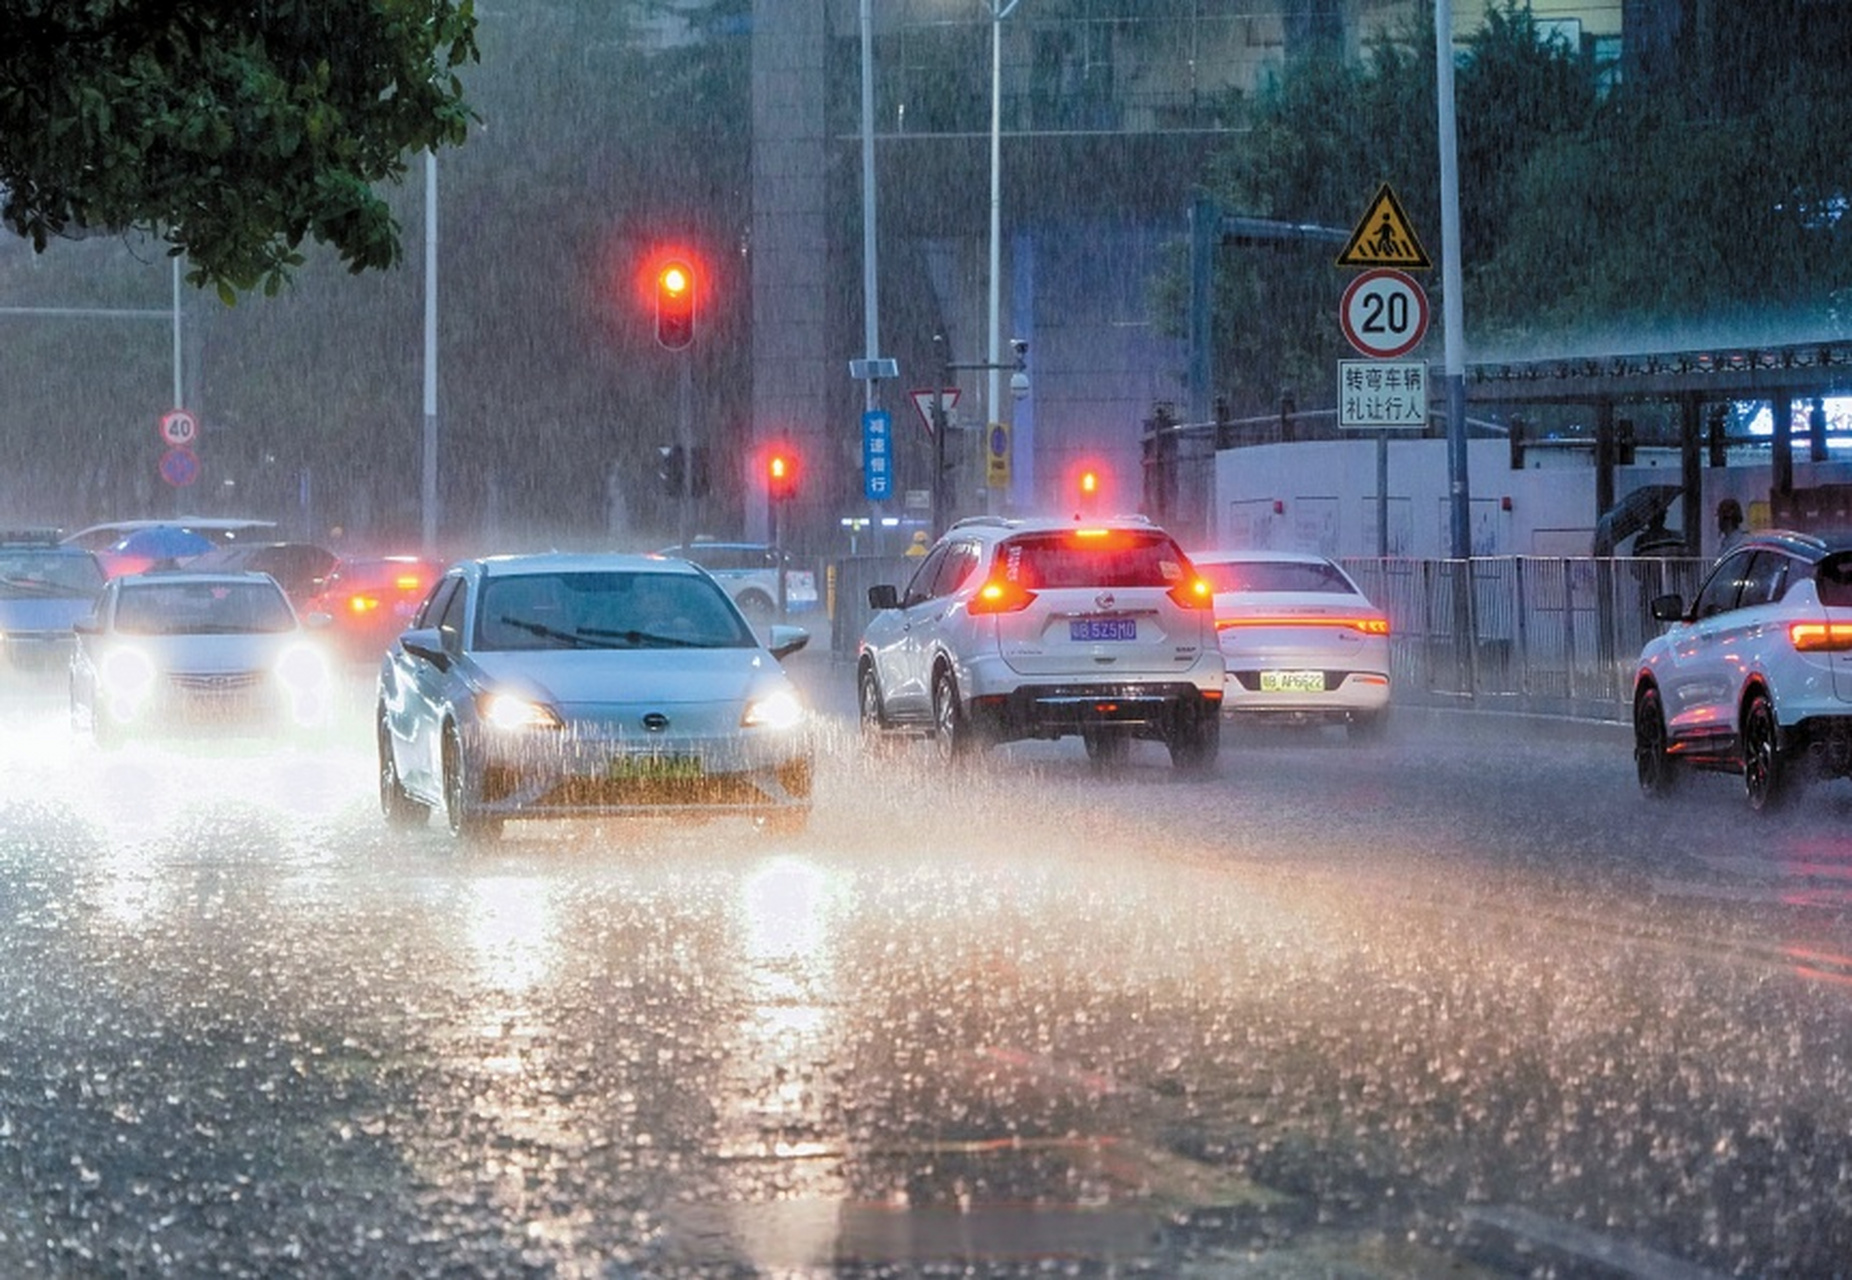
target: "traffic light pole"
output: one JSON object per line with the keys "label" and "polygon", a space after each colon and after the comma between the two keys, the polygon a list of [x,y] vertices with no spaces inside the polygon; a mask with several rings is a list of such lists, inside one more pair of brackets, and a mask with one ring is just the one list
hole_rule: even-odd
{"label": "traffic light pole", "polygon": [[678,545],[685,548],[690,545],[692,537],[693,497],[695,460],[692,420],[692,358],[686,349],[681,355],[678,394],[678,419],[677,438],[682,454],[679,481],[678,508]]}

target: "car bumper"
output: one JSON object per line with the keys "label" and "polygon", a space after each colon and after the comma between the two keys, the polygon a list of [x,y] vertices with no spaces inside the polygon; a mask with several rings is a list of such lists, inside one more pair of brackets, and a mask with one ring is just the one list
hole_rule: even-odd
{"label": "car bumper", "polygon": [[1220,687],[1206,688],[1191,682],[1069,682],[1019,686],[1006,693],[980,696],[967,700],[966,712],[975,731],[989,740],[1003,741],[1026,738],[1054,738],[1097,731],[1128,733],[1138,737],[1165,738],[1188,726],[1218,714]]}
{"label": "car bumper", "polygon": [[1317,670],[1320,688],[1312,690],[1277,689],[1265,688],[1261,670],[1245,669],[1229,670],[1222,710],[1228,716],[1273,716],[1285,719],[1346,721],[1360,716],[1381,713],[1391,701],[1391,683],[1388,674],[1378,671]]}
{"label": "car bumper", "polygon": [[814,768],[812,750],[806,737],[790,734],[728,741],[694,740],[653,742],[644,750],[615,741],[562,736],[551,742],[531,732],[516,739],[481,730],[472,736],[479,766],[471,809],[484,817],[539,818],[632,814],[757,813],[810,808]]}

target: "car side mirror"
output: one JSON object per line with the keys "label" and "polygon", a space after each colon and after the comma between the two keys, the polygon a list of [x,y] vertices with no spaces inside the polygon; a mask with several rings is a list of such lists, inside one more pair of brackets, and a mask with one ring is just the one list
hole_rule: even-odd
{"label": "car side mirror", "polygon": [[780,660],[805,648],[810,641],[810,633],[805,628],[781,624],[775,624],[770,627],[767,647],[774,657]]}
{"label": "car side mirror", "polygon": [[1670,622],[1683,621],[1685,614],[1682,598],[1678,593],[1670,593],[1656,597],[1651,601],[1650,610],[1653,619],[1662,622]]}
{"label": "car side mirror", "polygon": [[443,647],[440,632],[432,627],[406,631],[399,639],[400,646],[406,653],[432,664],[441,671],[448,670],[451,660],[449,653]]}
{"label": "car side mirror", "polygon": [[895,609],[899,607],[898,589],[893,584],[878,584],[868,587],[868,600],[870,607],[878,611]]}

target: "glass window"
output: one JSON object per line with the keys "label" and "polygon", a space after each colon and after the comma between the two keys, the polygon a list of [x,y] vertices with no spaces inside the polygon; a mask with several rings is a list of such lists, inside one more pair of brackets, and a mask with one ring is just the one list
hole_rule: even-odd
{"label": "glass window", "polygon": [[1852,607],[1852,553],[1842,553],[1825,558],[1815,569],[1814,576],[1820,601],[1826,607]]}
{"label": "glass window", "polygon": [[1184,558],[1171,539],[1163,533],[1113,529],[1068,531],[1011,538],[1000,550],[998,562],[1005,579],[1028,589],[1170,587],[1182,579]]}
{"label": "glass window", "polygon": [[931,590],[937,574],[949,551],[949,543],[933,549],[919,565],[909,582],[901,602],[905,608],[932,598]]}
{"label": "glass window", "polygon": [[496,651],[599,648],[746,647],[755,643],[721,589],[705,576],[659,572],[576,571],[497,576],[484,580],[477,647]]}
{"label": "glass window", "polygon": [[1739,609],[1777,601],[1784,592],[1790,558],[1777,552],[1765,550],[1755,553],[1744,579],[1738,601]]}
{"label": "glass window", "polygon": [[949,545],[947,552],[933,581],[932,594],[935,598],[943,598],[956,592],[969,578],[979,562],[979,550],[976,544],[967,542]]}
{"label": "glass window", "polygon": [[1734,608],[1748,574],[1753,551],[1741,551],[1727,557],[1719,563],[1701,589],[1693,610],[1693,618],[1700,619],[1710,617]]}
{"label": "glass window", "polygon": [[1337,566],[1328,563],[1254,560],[1199,563],[1194,566],[1215,592],[1275,592],[1356,594],[1356,587]]}
{"label": "glass window", "polygon": [[115,617],[115,628],[122,633],[146,635],[195,635],[286,632],[294,628],[296,621],[286,599],[273,581],[264,579],[248,582],[152,582],[122,590]]}
{"label": "glass window", "polygon": [[442,601],[435,623],[443,646],[448,652],[461,652],[464,629],[465,610],[469,595],[469,587],[465,580],[458,576],[447,598]]}

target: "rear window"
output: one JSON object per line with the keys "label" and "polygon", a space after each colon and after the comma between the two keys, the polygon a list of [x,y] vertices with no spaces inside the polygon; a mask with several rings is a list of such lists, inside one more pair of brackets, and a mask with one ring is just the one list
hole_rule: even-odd
{"label": "rear window", "polygon": [[1355,589],[1342,572],[1333,565],[1320,563],[1260,561],[1236,561],[1216,563],[1196,563],[1195,568],[1217,593],[1238,592],[1326,593],[1353,594]]}
{"label": "rear window", "polygon": [[1175,543],[1163,532],[1109,529],[1060,531],[1017,536],[1000,545],[997,555],[998,570],[1004,579],[1028,589],[1170,587],[1183,580],[1185,559]]}
{"label": "rear window", "polygon": [[1820,602],[1827,607],[1852,607],[1852,552],[1834,554],[1822,560],[1815,569],[1815,578]]}

